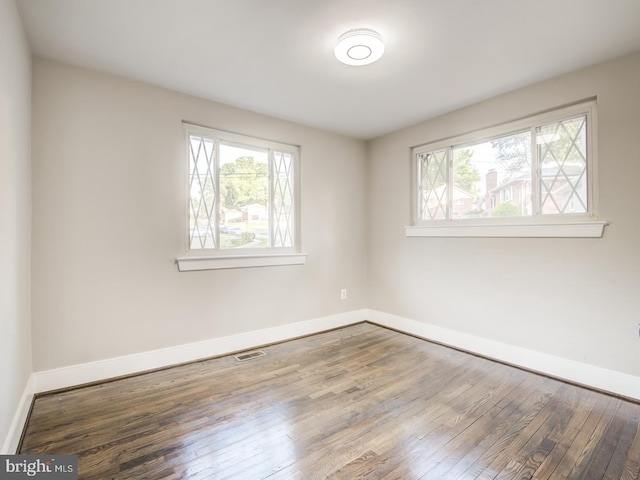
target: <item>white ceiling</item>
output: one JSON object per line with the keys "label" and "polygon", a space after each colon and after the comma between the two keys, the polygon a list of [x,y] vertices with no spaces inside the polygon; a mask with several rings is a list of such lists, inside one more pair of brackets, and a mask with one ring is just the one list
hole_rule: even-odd
{"label": "white ceiling", "polygon": [[[640,0],[16,0],[35,55],[104,71],[365,140],[528,84],[640,49]],[[379,62],[363,67],[350,67],[339,63],[332,54],[335,41],[343,32],[361,26],[379,31],[386,43],[386,53]]]}

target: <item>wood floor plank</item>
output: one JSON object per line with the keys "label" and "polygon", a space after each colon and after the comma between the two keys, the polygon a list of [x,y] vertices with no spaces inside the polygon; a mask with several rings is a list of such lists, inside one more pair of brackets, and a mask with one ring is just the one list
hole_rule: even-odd
{"label": "wood floor plank", "polygon": [[548,418],[550,411],[544,408],[563,385],[555,380],[544,383],[545,388],[531,393],[530,401],[525,409],[522,409],[521,414],[518,419],[504,435],[492,446],[487,455],[480,460],[483,470],[478,474],[472,473],[474,469],[465,473],[461,478],[477,478],[482,480],[495,479],[503,470],[512,471],[517,463],[519,469],[522,465],[512,459],[531,436]]}
{"label": "wood floor plank", "polygon": [[[501,399],[504,392],[514,388],[512,385],[506,384],[499,388],[489,391],[478,401],[472,403],[464,410],[422,438],[429,443],[430,447],[424,454],[426,459],[424,470],[419,472],[421,474],[420,478],[430,478],[427,473],[432,467],[447,459],[456,451],[456,447],[468,442],[466,449],[480,439],[482,434],[477,434],[477,429],[484,429],[483,434],[487,432],[495,411],[500,411],[498,407],[493,408],[492,395],[496,395],[496,399]],[[452,459],[454,462],[458,457],[454,455]],[[464,452],[459,452],[460,458]],[[415,465],[412,470],[417,471]],[[436,474],[433,478],[439,478]]]}
{"label": "wood floor plank", "polygon": [[533,478],[540,480],[547,480],[552,478],[553,473],[569,448],[574,439],[581,429],[597,401],[597,396],[592,392],[579,389],[575,389],[581,391],[583,401],[574,406],[573,412],[570,411],[564,414],[570,418],[562,428],[554,428],[549,437],[554,443],[554,447],[538,467],[534,473]]}
{"label": "wood floor plank", "polygon": [[636,407],[628,402],[623,402],[618,411],[621,415],[621,419],[623,426],[619,439],[615,439],[614,451],[603,478],[605,480],[615,480],[621,478],[624,470],[625,464],[635,436],[637,432],[637,427],[640,420]]}
{"label": "wood floor plank", "polygon": [[558,443],[558,438],[566,428],[571,419],[573,410],[576,405],[575,396],[581,390],[571,385],[563,385],[546,405],[540,413],[544,415],[547,410],[549,415],[544,423],[540,425],[527,441],[512,458],[521,465],[520,469],[516,474],[516,478],[531,478]]}
{"label": "wood floor plank", "polygon": [[620,402],[613,399],[607,403],[607,409],[600,418],[595,428],[589,437],[582,451],[567,478],[576,479],[589,479],[602,478],[610,457],[611,452],[607,450],[603,451],[597,448],[603,443],[612,423],[616,418],[616,414],[618,410]]}
{"label": "wood floor plank", "polygon": [[434,464],[420,480],[439,480],[443,478],[456,477],[456,472],[452,471],[454,466],[459,465],[463,458],[480,445],[482,441],[490,442],[504,432],[502,428],[509,424],[509,418],[513,416],[518,406],[518,391],[515,387],[506,398],[511,400],[505,407],[499,403],[486,415],[481,416],[466,429],[448,443],[429,459]]}
{"label": "wood floor plank", "polygon": [[468,445],[466,451],[462,449],[454,455],[452,459],[448,458],[442,464],[452,464],[450,469],[444,472],[443,465],[439,467],[443,474],[443,478],[474,478],[489,465],[504,448],[501,443],[515,423],[522,418],[524,412],[529,410],[536,400],[535,396],[523,395],[524,391],[544,389],[544,385],[551,381],[547,378],[535,376],[528,376],[526,380],[513,392],[512,399],[496,416],[496,425],[492,427],[476,445]]}
{"label": "wood floor plank", "polygon": [[638,421],[634,439],[627,453],[627,455],[621,476],[621,480],[625,480],[640,479],[640,421]]}
{"label": "wood floor plank", "polygon": [[231,356],[210,359],[36,398],[21,446],[21,453],[62,453],[78,455],[81,480],[198,479],[355,479],[450,480],[531,478],[556,480],[597,478],[637,480],[640,473],[640,405],[540,376],[367,323],[360,324],[262,348],[267,355],[242,363]]}

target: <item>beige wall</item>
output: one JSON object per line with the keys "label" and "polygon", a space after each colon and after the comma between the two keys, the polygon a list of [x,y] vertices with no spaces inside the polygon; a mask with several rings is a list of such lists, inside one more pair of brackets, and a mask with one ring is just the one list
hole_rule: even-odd
{"label": "beige wall", "polygon": [[5,439],[31,372],[30,313],[31,200],[30,179],[31,171],[30,148],[31,76],[31,63],[29,50],[13,0],[0,0],[0,439]]}
{"label": "beige wall", "polygon": [[[34,62],[33,158],[34,220],[33,263],[33,343],[35,372],[306,320],[366,307],[365,204],[365,145],[359,141],[120,78],[36,58]],[[186,160],[182,119],[216,128],[301,145],[302,249],[309,255],[306,265],[191,272],[179,273],[174,262],[184,249]],[[348,300],[340,301],[340,288],[348,288]]]}
{"label": "beige wall", "polygon": [[[369,146],[368,195],[369,227],[368,282],[369,308],[522,347],[640,376],[640,339],[637,334],[640,317],[640,63],[640,53],[533,85],[454,112],[372,141]],[[611,222],[602,239],[405,238],[403,228],[410,223],[410,147],[496,124],[595,95],[598,96],[599,189],[601,218]]]}

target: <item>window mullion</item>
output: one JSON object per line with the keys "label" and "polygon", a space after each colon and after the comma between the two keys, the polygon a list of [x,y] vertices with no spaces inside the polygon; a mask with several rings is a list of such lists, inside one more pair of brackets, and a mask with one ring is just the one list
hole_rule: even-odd
{"label": "window mullion", "polygon": [[532,163],[531,168],[531,196],[532,216],[539,216],[541,213],[540,194],[541,190],[540,179],[541,168],[539,156],[539,150],[536,135],[536,127],[532,126],[530,132],[531,132],[530,136],[531,160]]}
{"label": "window mullion", "polygon": [[215,195],[213,217],[214,226],[213,230],[214,238],[214,249],[219,251],[221,242],[220,229],[220,212],[221,206],[220,183],[220,144],[219,139],[216,138],[214,142],[214,159],[212,168],[214,169],[214,181]]}
{"label": "window mullion", "polygon": [[275,183],[274,170],[274,150],[269,148],[268,157],[268,200],[268,213],[269,211],[267,228],[268,230],[269,248],[276,244],[274,236],[275,234],[274,223],[275,217],[274,192],[276,181]]}
{"label": "window mullion", "polygon": [[423,189],[422,182],[422,174],[420,165],[419,156],[413,149],[412,152],[412,174],[415,181],[412,182],[412,189],[413,209],[412,216],[414,223],[416,223],[422,220],[421,199]]}
{"label": "window mullion", "polygon": [[446,178],[447,190],[447,195],[446,216],[447,220],[451,220],[453,213],[453,193],[454,189],[453,184],[453,148],[449,146],[446,150],[447,180]]}
{"label": "window mullion", "polygon": [[595,144],[597,137],[593,130],[595,123],[595,118],[596,113],[594,109],[590,108],[586,114],[585,125],[586,137],[587,145],[586,143],[587,160],[586,164],[587,186],[587,212],[591,215],[597,215],[595,206],[597,195],[597,185],[594,181],[597,174],[596,170],[597,164],[594,158],[596,155],[596,151]]}

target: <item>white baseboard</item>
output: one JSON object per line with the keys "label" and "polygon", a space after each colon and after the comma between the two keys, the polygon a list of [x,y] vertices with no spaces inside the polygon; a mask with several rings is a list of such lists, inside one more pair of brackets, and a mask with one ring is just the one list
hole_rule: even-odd
{"label": "white baseboard", "polygon": [[640,400],[640,377],[635,376],[523,348],[417,321],[370,309],[366,313],[367,317],[371,322],[426,339],[513,365],[543,374],[632,399]]}
{"label": "white baseboard", "polygon": [[33,375],[31,375],[28,380],[17,409],[2,447],[0,454],[11,455],[17,453],[17,449],[19,444],[23,429],[28,417],[34,395],[33,384]]}
{"label": "white baseboard", "polygon": [[228,354],[323,331],[364,321],[366,313],[364,309],[264,329],[151,351],[39,372],[33,373],[33,388],[35,393],[39,393],[136,373],[215,356]]}

